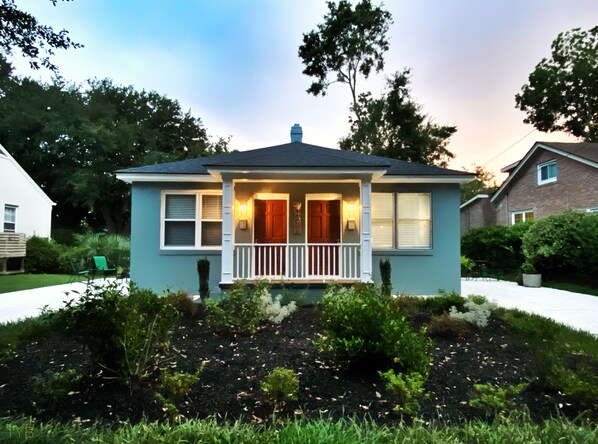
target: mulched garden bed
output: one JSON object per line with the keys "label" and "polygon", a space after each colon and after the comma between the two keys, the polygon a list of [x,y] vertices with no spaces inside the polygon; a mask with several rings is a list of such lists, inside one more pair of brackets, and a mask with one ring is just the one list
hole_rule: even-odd
{"label": "mulched garden bed", "polygon": [[[258,423],[271,418],[272,406],[266,403],[260,391],[260,383],[274,367],[281,366],[294,369],[299,375],[300,387],[297,400],[288,403],[281,415],[308,418],[330,417],[335,419],[348,416],[368,417],[380,423],[396,422],[400,417],[392,411],[393,400],[385,390],[375,370],[339,367],[316,349],[312,342],[321,331],[318,310],[303,306],[279,325],[264,324],[255,335],[234,335],[215,332],[206,326],[201,311],[195,318],[183,318],[173,337],[170,363],[181,371],[194,372],[200,362],[205,362],[205,367],[200,379],[178,409],[188,418],[213,416],[233,420],[239,418]],[[32,416],[42,419],[93,421],[100,419],[115,424],[119,421],[158,420],[166,417],[155,397],[157,375],[133,391],[97,373],[77,385],[66,397],[55,400],[36,400],[31,379],[48,370],[56,372],[71,368],[92,375],[88,352],[73,340],[57,335],[49,335],[22,346],[16,358],[0,369],[0,416]],[[534,358],[508,334],[503,321],[493,314],[487,327],[473,331],[463,338],[455,339],[434,338],[434,360],[426,387],[429,397],[422,401],[421,418],[451,423],[480,416],[480,412],[469,406],[468,402],[475,394],[472,384],[491,382],[500,386],[528,382],[530,361]],[[535,392],[531,385],[521,396],[535,419],[547,418],[559,411],[572,418],[578,413],[575,406],[568,406],[558,393]]]}

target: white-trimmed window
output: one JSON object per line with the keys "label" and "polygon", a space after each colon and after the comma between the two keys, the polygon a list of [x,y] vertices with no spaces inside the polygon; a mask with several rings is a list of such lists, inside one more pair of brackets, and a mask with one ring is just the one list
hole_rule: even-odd
{"label": "white-trimmed window", "polygon": [[190,248],[217,247],[221,246],[222,230],[222,195],[218,192],[188,192],[163,192],[162,207],[162,247],[169,248]]}
{"label": "white-trimmed window", "polygon": [[552,160],[541,164],[537,165],[537,181],[538,185],[546,184],[557,181],[557,167],[556,160]]}
{"label": "white-trimmed window", "polygon": [[431,198],[430,193],[397,193],[397,247],[400,249],[427,249],[431,248]]}
{"label": "white-trimmed window", "polygon": [[371,220],[372,228],[372,247],[375,249],[388,249],[393,248],[393,229],[394,225],[393,221],[394,217],[393,193],[372,193],[372,216]]}
{"label": "white-trimmed window", "polygon": [[407,193],[372,193],[372,243],[373,249],[431,249],[431,226],[431,194],[427,192],[420,193],[415,192]]}
{"label": "white-trimmed window", "polygon": [[512,224],[516,224],[516,223],[534,220],[534,212],[531,210],[527,210],[523,211],[516,211],[511,213],[512,217]]}
{"label": "white-trimmed window", "polygon": [[14,233],[16,232],[16,218],[17,206],[11,205],[5,205],[4,210],[4,217],[3,232]]}

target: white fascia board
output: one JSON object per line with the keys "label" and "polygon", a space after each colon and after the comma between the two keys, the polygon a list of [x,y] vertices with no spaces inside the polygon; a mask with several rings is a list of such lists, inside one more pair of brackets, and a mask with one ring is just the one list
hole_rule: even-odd
{"label": "white fascia board", "polygon": [[567,157],[598,169],[598,163],[558,149],[542,143],[536,142],[533,146],[519,163],[512,173],[511,173],[491,198],[491,202],[494,202],[503,192],[511,181],[539,148],[561,155],[563,157]]}
{"label": "white fascia board", "polygon": [[116,178],[127,183],[140,182],[219,182],[221,181],[211,176],[195,174],[154,174],[132,173],[116,173]]}
{"label": "white fascia board", "polygon": [[438,176],[423,176],[419,175],[417,176],[401,175],[399,176],[385,176],[375,181],[375,183],[453,183],[460,184],[467,183],[475,179],[475,175]]}
{"label": "white fascia board", "polygon": [[571,153],[564,151],[558,149],[538,142],[538,146],[548,151],[550,151],[560,155],[564,157],[570,158],[592,167],[598,168],[598,163],[588,159],[583,158]]}
{"label": "white fascia board", "polygon": [[462,209],[475,201],[479,199],[489,198],[490,196],[486,194],[478,194],[460,206],[460,209]]}
{"label": "white fascia board", "polygon": [[31,177],[19,164],[6,149],[0,144],[3,154],[5,154],[7,158],[25,178],[42,196],[52,207],[56,205],[44,191]]}

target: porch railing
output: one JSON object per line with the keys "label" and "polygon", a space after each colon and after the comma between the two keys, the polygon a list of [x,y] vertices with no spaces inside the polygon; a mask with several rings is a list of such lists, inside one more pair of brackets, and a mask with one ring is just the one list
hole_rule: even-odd
{"label": "porch railing", "polygon": [[234,249],[234,279],[259,279],[264,278],[298,280],[321,280],[360,279],[360,244],[338,243],[298,243],[276,244],[235,244]]}

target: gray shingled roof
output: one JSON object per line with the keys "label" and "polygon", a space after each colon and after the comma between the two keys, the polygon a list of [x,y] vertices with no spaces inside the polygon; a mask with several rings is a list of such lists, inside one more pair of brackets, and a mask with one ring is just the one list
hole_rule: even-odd
{"label": "gray shingled roof", "polygon": [[539,144],[550,146],[554,148],[580,157],[591,161],[598,162],[598,143],[585,143],[587,142],[579,143],[555,142],[536,142]]}
{"label": "gray shingled roof", "polygon": [[118,170],[117,173],[154,174],[208,174],[208,168],[225,169],[240,167],[251,168],[297,168],[301,169],[316,168],[345,169],[382,169],[387,170],[386,175],[470,175],[470,173],[381,157],[317,146],[300,142],[292,142],[286,144],[245,151],[228,153],[207,157],[198,158],[175,162]]}

